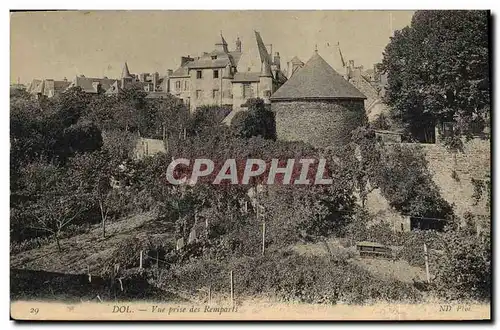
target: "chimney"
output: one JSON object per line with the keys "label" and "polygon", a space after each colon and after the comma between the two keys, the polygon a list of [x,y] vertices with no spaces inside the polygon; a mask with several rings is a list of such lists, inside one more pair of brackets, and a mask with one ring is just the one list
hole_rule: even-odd
{"label": "chimney", "polygon": [[294,57],[291,62],[292,66],[290,74],[290,77],[300,68],[304,66],[304,63],[301,61],[296,57]]}
{"label": "chimney", "polygon": [[169,77],[173,74],[173,70],[172,69],[168,69],[167,72],[167,77]]}
{"label": "chimney", "polygon": [[64,82],[67,82],[67,78],[65,76],[63,79]]}
{"label": "chimney", "polygon": [[359,68],[354,68],[352,71],[352,78],[360,78],[361,76],[361,68],[357,67]]}
{"label": "chimney", "polygon": [[159,78],[159,74],[160,73],[156,72],[152,74],[153,90],[154,91],[156,91],[158,86],[157,85]]}
{"label": "chimney", "polygon": [[276,52],[274,58],[274,66],[275,64],[278,71],[281,69],[280,64],[280,57],[279,52]]}
{"label": "chimney", "polygon": [[93,83],[92,81],[92,86],[95,92],[98,93],[100,90],[100,83],[98,81],[94,81]]}
{"label": "chimney", "polygon": [[242,44],[239,37],[237,37],[236,43],[236,47],[235,51],[237,52],[241,52],[242,50]]}
{"label": "chimney", "polygon": [[346,69],[346,79],[348,80],[352,78],[353,78],[354,72],[354,60],[349,60],[348,63],[348,65]]}

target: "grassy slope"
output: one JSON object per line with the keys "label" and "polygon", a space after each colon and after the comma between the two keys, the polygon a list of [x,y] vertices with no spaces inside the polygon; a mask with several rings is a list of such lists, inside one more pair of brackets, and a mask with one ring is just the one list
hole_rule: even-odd
{"label": "grassy slope", "polygon": [[81,274],[87,272],[87,267],[90,268],[91,273],[98,273],[107,258],[109,258],[119,242],[130,237],[132,235],[151,235],[157,238],[167,240],[173,239],[169,231],[165,232],[155,220],[155,215],[152,213],[143,213],[126,218],[122,220],[111,223],[107,226],[107,238],[102,238],[101,226],[97,226],[88,233],[78,235],[61,240],[62,252],[58,252],[55,242],[50,244],[45,245],[40,248],[21,252],[10,256],[10,265],[11,269],[23,269],[40,270],[70,274]]}
{"label": "grassy slope", "polygon": [[[97,226],[88,233],[61,240],[63,251],[58,253],[56,243],[49,244],[37,249],[28,250],[11,256],[11,269],[37,270],[65,274],[86,274],[88,266],[92,274],[98,274],[119,243],[133,235],[149,235],[156,239],[174,241],[171,229],[155,221],[155,213],[145,213],[129,217],[119,221],[109,224],[107,228],[107,239],[102,238],[101,228]],[[343,248],[336,239],[331,238],[328,242],[333,254],[348,256],[349,260],[365,268],[376,276],[396,279],[400,281],[410,283],[414,280],[422,281],[426,278],[424,271],[420,268],[411,266],[405,261],[393,261],[389,260],[360,258],[353,248]],[[297,244],[293,248],[297,253],[328,257],[324,244],[320,243],[313,244]]]}
{"label": "grassy slope", "polygon": [[[411,283],[414,281],[425,281],[425,271],[421,268],[409,265],[407,261],[403,260],[398,260],[394,261],[385,259],[373,258],[360,258],[356,251],[355,247],[347,248],[342,247],[337,239],[332,238],[327,241],[333,254],[336,255],[344,254],[352,257],[350,260],[366,269],[374,275],[386,278],[393,278],[402,282]],[[315,243],[313,244],[298,244],[292,249],[301,254],[305,254],[323,256],[329,256],[323,243]]]}

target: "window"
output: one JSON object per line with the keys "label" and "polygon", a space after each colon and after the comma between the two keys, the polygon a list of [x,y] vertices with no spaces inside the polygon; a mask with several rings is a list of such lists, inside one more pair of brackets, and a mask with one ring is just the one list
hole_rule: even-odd
{"label": "window", "polygon": [[219,70],[213,70],[213,77],[214,79],[218,79],[219,77]]}
{"label": "window", "polygon": [[218,99],[219,97],[219,91],[218,89],[214,89],[212,92],[212,96],[214,99]]}
{"label": "window", "polygon": [[211,58],[212,60],[216,60],[217,58],[217,56],[215,55],[213,56],[211,56]]}
{"label": "window", "polygon": [[242,94],[244,99],[251,98],[253,97],[253,92],[252,87],[250,83],[244,83],[242,87],[243,89]]}
{"label": "window", "polygon": [[184,84],[184,89],[186,92],[189,88],[188,87],[188,81],[185,81]]}
{"label": "window", "polygon": [[199,99],[202,97],[202,90],[196,90],[196,98]]}
{"label": "window", "polygon": [[181,86],[181,82],[180,81],[176,81],[175,86],[176,84],[176,90],[180,90]]}
{"label": "window", "polygon": [[202,79],[202,70],[197,70],[196,75],[197,73],[197,79]]}

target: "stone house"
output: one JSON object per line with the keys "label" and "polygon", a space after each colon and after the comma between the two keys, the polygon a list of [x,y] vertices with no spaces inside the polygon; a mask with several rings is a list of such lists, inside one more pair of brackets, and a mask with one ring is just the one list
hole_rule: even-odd
{"label": "stone house", "polygon": [[233,110],[225,121],[229,122],[235,112],[239,111],[249,98],[259,97],[264,99],[266,103],[270,103],[269,97],[286,81],[286,76],[281,72],[279,52],[275,54],[274,58],[271,58],[259,33],[255,31],[256,39],[260,57],[261,68],[258,72],[238,71],[238,64],[242,55],[242,44],[238,37],[236,41],[234,50],[230,51],[227,43],[223,36],[215,45],[215,49],[210,52],[205,52],[199,57],[193,58],[189,56],[181,56],[181,66],[169,76],[169,89],[170,93],[182,99],[192,112],[198,107],[204,105],[211,105],[230,106]]}
{"label": "stone house", "polygon": [[31,83],[27,86],[26,91],[30,94],[37,98],[44,97],[51,98],[65,91],[71,83],[65,79],[61,81],[52,79],[42,79],[44,80],[37,79],[33,79]]}

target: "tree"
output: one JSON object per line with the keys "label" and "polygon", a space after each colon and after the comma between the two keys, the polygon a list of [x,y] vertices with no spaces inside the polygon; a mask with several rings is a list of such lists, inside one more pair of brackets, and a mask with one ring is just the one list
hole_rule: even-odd
{"label": "tree", "polygon": [[227,115],[231,112],[231,108],[224,106],[202,106],[198,107],[191,117],[188,129],[191,134],[199,134],[203,131],[210,130],[216,127],[222,126],[224,124],[222,122]]}
{"label": "tree", "polygon": [[362,126],[352,131],[352,141],[356,150],[357,157],[350,159],[354,166],[354,172],[353,174],[361,201],[362,208],[365,208],[367,197],[370,192],[377,188],[377,181],[375,177],[383,170],[380,166],[380,154],[381,142],[377,142],[375,132]]}
{"label": "tree", "polygon": [[231,125],[234,129],[237,135],[244,138],[249,138],[253,136],[260,136],[266,139],[276,139],[276,132],[274,114],[264,103],[262,99],[258,98],[256,99],[248,99],[246,103],[247,110],[236,113],[231,122]]}
{"label": "tree", "polygon": [[435,282],[437,288],[446,298],[462,300],[465,299],[474,299],[489,300],[492,298],[490,295],[492,277],[491,258],[491,239],[489,231],[485,231],[478,235],[474,232],[476,228],[461,228],[457,230],[448,230],[442,234],[443,254],[437,263],[437,272]]}
{"label": "tree", "polygon": [[119,165],[119,161],[114,161],[106,151],[97,151],[92,153],[86,153],[80,154],[72,158],[69,167],[69,172],[72,178],[74,191],[88,201],[89,205],[98,207],[101,219],[102,231],[103,237],[106,237],[106,220],[108,219],[109,207],[109,200],[111,188],[111,181],[113,177],[113,173]]}
{"label": "tree", "polygon": [[484,125],[489,118],[490,107],[489,48],[489,19],[487,11],[417,11],[412,18],[411,26],[395,32],[383,55],[382,69],[388,74],[388,86],[385,100],[391,107],[391,116],[402,124],[415,137],[421,140],[429,140],[436,124],[443,122],[454,122],[454,129],[457,134],[470,134],[475,125]]}
{"label": "tree", "polygon": [[148,136],[154,138],[166,138],[170,139],[178,137],[180,132],[189,125],[188,122],[190,118],[188,109],[179,98],[169,95],[168,97],[159,99],[148,99],[146,105],[146,111],[150,114],[149,117],[148,127],[141,127],[141,134],[144,136]]}
{"label": "tree", "polygon": [[61,251],[60,238],[61,232],[81,214],[86,209],[85,205],[81,203],[81,196],[70,188],[71,179],[63,169],[57,167],[51,164],[41,162],[29,165],[24,170],[24,184],[23,195],[30,201],[25,204],[26,208],[23,212],[28,220],[28,227],[37,230],[48,233],[53,236],[57,244],[58,250]]}
{"label": "tree", "polygon": [[372,121],[370,125],[373,129],[380,130],[389,130],[391,127],[389,120],[385,114],[384,113],[380,113],[373,122]]}

